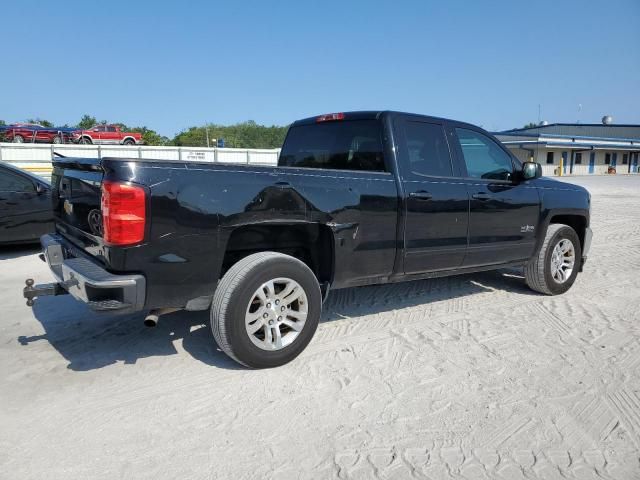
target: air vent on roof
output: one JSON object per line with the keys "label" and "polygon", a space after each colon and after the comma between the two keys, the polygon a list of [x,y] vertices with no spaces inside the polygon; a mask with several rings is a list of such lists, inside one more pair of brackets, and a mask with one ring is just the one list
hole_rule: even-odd
{"label": "air vent on roof", "polygon": [[602,117],[602,124],[604,125],[608,125],[612,124],[613,120],[613,117],[609,115],[606,115]]}

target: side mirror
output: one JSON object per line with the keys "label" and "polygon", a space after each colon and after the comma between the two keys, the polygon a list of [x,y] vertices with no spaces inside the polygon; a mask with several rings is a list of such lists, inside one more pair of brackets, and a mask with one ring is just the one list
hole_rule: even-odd
{"label": "side mirror", "polygon": [[38,183],[36,185],[36,190],[37,194],[41,194],[46,193],[46,189],[42,184]]}
{"label": "side mirror", "polygon": [[542,176],[542,168],[540,164],[535,162],[524,162],[522,168],[522,178],[525,180],[529,180],[538,178]]}

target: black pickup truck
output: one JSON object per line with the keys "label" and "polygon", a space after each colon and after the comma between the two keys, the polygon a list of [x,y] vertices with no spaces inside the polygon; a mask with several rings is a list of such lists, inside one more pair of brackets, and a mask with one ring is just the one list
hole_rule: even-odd
{"label": "black pickup truck", "polygon": [[412,280],[515,266],[523,266],[527,284],[540,293],[554,295],[567,291],[584,265],[591,241],[589,192],[580,187],[541,177],[539,164],[519,161],[488,132],[467,123],[420,115],[383,111],[328,114],[297,121],[290,127],[276,167],[155,160],[59,158],[54,161],[52,195],[56,232],[42,237],[43,254],[57,282],[37,286],[30,278],[23,293],[31,305],[37,296],[69,293],[95,310],[114,312],[148,311],[145,323],[155,325],[159,315],[176,310],[210,310],[212,332],[220,348],[239,363],[255,368],[279,366],[293,359],[307,346],[316,330],[324,298],[330,289]]}

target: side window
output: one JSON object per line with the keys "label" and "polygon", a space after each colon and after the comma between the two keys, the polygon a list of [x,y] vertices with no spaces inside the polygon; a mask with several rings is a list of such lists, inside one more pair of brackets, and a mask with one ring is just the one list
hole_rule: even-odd
{"label": "side window", "polygon": [[476,131],[460,128],[456,128],[457,135],[464,158],[469,177],[494,180],[511,180],[513,172],[513,165],[510,156],[505,152],[492,140],[488,137]]}
{"label": "side window", "polygon": [[34,192],[35,188],[33,184],[30,180],[24,178],[19,175],[8,172],[0,169],[0,191],[9,192]]}
{"label": "side window", "polygon": [[446,177],[450,177],[453,175],[450,154],[444,131],[442,125],[415,121],[406,121],[404,124],[406,147],[406,151],[408,156],[408,167],[413,174],[429,176]]}
{"label": "side window", "polygon": [[107,127],[107,131],[110,132],[116,132],[116,127],[112,126],[108,126],[110,127]]}
{"label": "side window", "polygon": [[304,168],[337,169],[363,171],[385,171],[380,123],[376,120],[353,120],[351,121],[334,121],[294,126],[290,128],[283,146],[279,160],[279,166],[286,166]]}

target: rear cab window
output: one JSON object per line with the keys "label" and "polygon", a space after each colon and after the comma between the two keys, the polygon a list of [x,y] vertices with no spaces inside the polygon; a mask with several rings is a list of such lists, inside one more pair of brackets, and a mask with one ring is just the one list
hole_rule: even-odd
{"label": "rear cab window", "polygon": [[334,170],[345,170],[379,172],[386,172],[383,153],[382,126],[378,120],[371,119],[363,120],[358,119],[321,122],[310,124],[293,125],[289,130],[280,155],[278,165],[284,167],[312,168]]}

